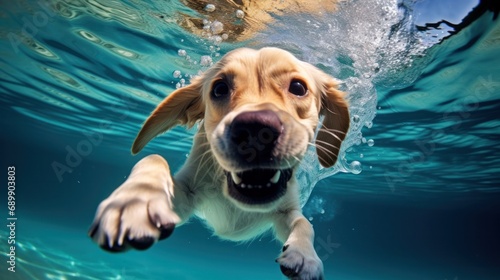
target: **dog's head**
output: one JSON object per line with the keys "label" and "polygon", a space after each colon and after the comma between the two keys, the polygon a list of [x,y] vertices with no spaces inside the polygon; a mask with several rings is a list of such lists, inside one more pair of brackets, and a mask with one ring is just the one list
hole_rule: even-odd
{"label": "dog's head", "polygon": [[[255,210],[267,210],[274,207],[287,191],[287,184],[309,145],[315,145],[320,164],[326,168],[335,164],[341,145],[349,126],[349,116],[347,104],[343,97],[343,93],[337,90],[337,82],[332,78],[313,66],[297,59],[291,53],[275,48],[264,48],[260,50],[240,49],[230,52],[201,76],[194,79],[190,85],[177,90],[167,97],[155,110],[142,127],[133,145],[132,152],[137,153],[154,137],[178,124],[190,126],[203,118],[203,127],[213,155],[226,174],[227,180],[223,190],[224,194],[237,205],[244,209]],[[317,137],[313,139],[321,115],[325,115]]]}

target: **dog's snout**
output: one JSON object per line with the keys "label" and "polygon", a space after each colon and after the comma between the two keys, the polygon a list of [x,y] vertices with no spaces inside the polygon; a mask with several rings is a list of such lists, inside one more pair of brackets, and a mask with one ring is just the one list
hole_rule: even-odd
{"label": "dog's snout", "polygon": [[273,159],[273,150],[282,132],[282,124],[277,114],[270,110],[262,110],[260,111],[252,111],[240,113],[239,115],[234,118],[230,127],[230,139],[239,154],[244,156],[248,162],[263,161],[268,161]]}

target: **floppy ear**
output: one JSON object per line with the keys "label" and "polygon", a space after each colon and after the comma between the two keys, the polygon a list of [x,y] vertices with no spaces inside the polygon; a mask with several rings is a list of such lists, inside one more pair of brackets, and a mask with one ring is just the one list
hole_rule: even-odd
{"label": "floppy ear", "polygon": [[175,91],[165,98],[156,108],[144,123],[135,140],[132,147],[132,154],[136,154],[141,151],[148,142],[158,135],[168,130],[177,125],[186,125],[189,127],[193,126],[197,121],[203,118],[204,114],[204,107],[202,99],[202,84],[199,78],[193,80],[191,84]]}
{"label": "floppy ear", "polygon": [[337,89],[337,84],[334,79],[324,74],[323,79],[321,82],[323,87],[321,99],[321,106],[320,115],[324,115],[324,119],[321,127],[317,135],[316,142],[316,150],[320,164],[324,167],[330,167],[334,165],[337,160],[341,144],[345,137],[349,128],[350,120],[349,116],[348,105],[344,97],[345,94]]}

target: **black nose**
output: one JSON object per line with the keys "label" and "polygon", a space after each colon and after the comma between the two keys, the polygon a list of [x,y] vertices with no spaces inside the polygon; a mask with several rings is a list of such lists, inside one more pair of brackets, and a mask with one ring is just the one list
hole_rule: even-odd
{"label": "black nose", "polygon": [[240,113],[239,115],[234,118],[230,127],[230,134],[229,134],[234,151],[240,158],[245,160],[249,163],[269,163],[274,161],[273,151],[282,132],[282,124],[277,114],[270,110],[262,110],[260,111],[253,111]]}

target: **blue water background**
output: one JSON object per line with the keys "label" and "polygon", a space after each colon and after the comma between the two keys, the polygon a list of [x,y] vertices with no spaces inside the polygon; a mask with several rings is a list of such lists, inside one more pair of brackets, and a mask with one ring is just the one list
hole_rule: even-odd
{"label": "blue water background", "polygon": [[[411,28],[432,5],[432,1],[408,1],[399,9],[392,1],[378,1],[390,11],[398,11],[399,25],[379,34],[372,18],[354,18],[342,11],[333,19],[318,19],[296,16],[276,15],[277,23],[248,43],[222,43],[219,50],[208,40],[191,35],[172,21],[178,11],[195,14],[177,2],[109,2],[103,7],[92,1],[62,1],[46,10],[34,1],[2,3],[0,38],[0,120],[2,127],[1,181],[5,182],[7,166],[16,165],[17,198],[17,273],[9,273],[2,258],[0,279],[283,279],[275,260],[281,247],[268,234],[244,245],[221,241],[197,221],[178,228],[170,238],[157,244],[147,251],[110,254],[99,249],[86,235],[97,205],[125,179],[134,163],[147,153],[160,153],[168,159],[174,170],[178,169],[188,154],[194,130],[175,129],[151,142],[139,156],[130,156],[129,148],[141,124],[157,103],[175,88],[180,79],[173,76],[175,69],[190,75],[204,69],[197,63],[202,55],[211,55],[215,61],[228,50],[245,45],[256,47],[272,45],[287,49],[344,81],[343,88],[353,95],[351,103],[360,120],[335,174],[311,169],[311,178],[303,178],[312,185],[318,178],[327,177],[316,185],[304,209],[316,231],[316,248],[324,263],[327,279],[500,279],[500,162],[499,149],[500,119],[500,24],[489,11],[462,31],[444,40],[443,31],[418,32]],[[68,154],[98,132],[104,137],[68,172],[59,177],[54,171],[54,162],[67,164]],[[40,10],[49,15],[48,22],[31,31],[35,36],[22,36],[23,26]],[[1,228],[1,258],[7,253],[6,229]],[[359,1],[348,1],[344,10],[354,9]],[[193,60],[178,55],[179,49],[186,50]],[[0,191],[1,206],[6,202],[6,191]],[[344,32],[334,26],[349,26],[349,32]],[[335,25],[330,29],[323,28],[329,23]]]}

